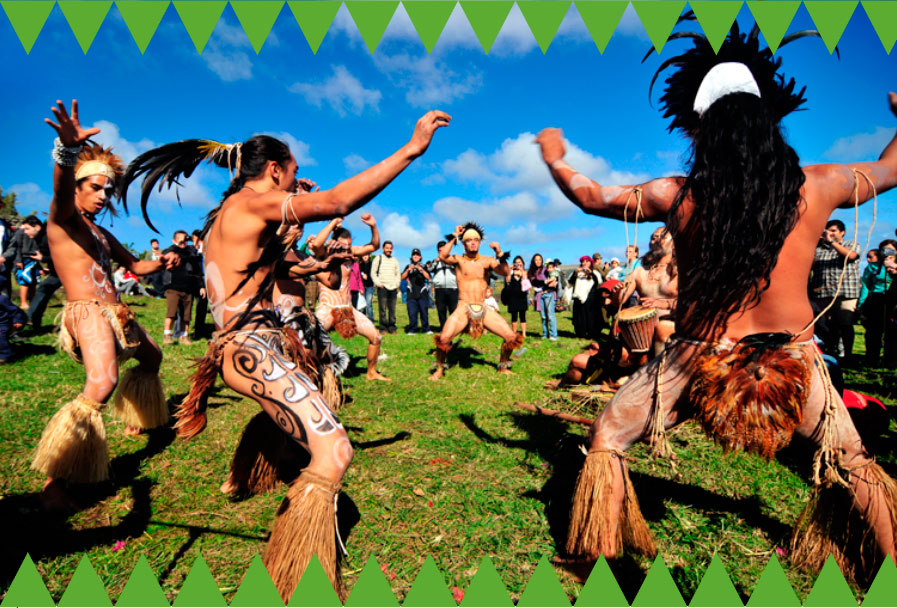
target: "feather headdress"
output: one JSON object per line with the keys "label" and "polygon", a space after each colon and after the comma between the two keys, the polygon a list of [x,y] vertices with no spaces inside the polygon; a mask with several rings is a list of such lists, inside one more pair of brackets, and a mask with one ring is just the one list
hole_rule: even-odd
{"label": "feather headdress", "polygon": [[[759,88],[761,98],[776,119],[780,120],[807,102],[804,96],[806,86],[795,92],[796,82],[779,73],[782,62],[781,57],[775,57],[769,48],[760,48],[760,28],[755,24],[749,33],[742,33],[735,21],[726,39],[716,54],[705,35],[697,32],[675,32],[669,37],[669,41],[685,38],[692,39],[694,46],[685,52],[664,61],[654,74],[649,89],[649,100],[655,83],[664,71],[673,66],[677,70],[665,79],[666,88],[660,99],[665,118],[672,118],[668,128],[670,132],[678,128],[686,134],[694,133],[698,126],[700,117],[694,108],[695,97],[705,76],[718,64],[732,62],[741,63],[747,66]],[[806,30],[791,34],[783,38],[780,48],[795,40],[809,36],[820,37],[816,30]],[[677,21],[696,21],[694,13],[690,10]],[[651,55],[653,49],[644,56],[643,62]]]}
{"label": "feather headdress", "polygon": [[[461,233],[463,241],[463,236],[470,230],[477,232],[481,241],[484,237],[484,231],[482,227],[478,224],[474,222],[470,221],[463,225]],[[452,239],[456,235],[452,234],[449,234],[444,237],[448,240]]]}
{"label": "feather headdress", "polygon": [[215,141],[202,139],[191,139],[171,143],[148,151],[135,158],[128,166],[122,179],[121,194],[122,205],[127,213],[127,194],[129,186],[142,176],[141,195],[141,210],[145,221],[152,230],[158,231],[148,217],[147,206],[150,194],[157,183],[160,193],[163,187],[181,186],[180,178],[189,178],[198,165],[204,161],[233,170],[239,175],[240,165],[240,144],[223,144]]}
{"label": "feather headdress", "polygon": [[[120,186],[124,169],[124,165],[120,157],[112,152],[112,148],[105,148],[98,144],[91,142],[82,149],[78,156],[75,168],[75,175],[78,180],[95,175],[106,175],[111,181],[117,190]],[[106,203],[106,208],[113,216],[117,215],[112,203],[111,196]]]}

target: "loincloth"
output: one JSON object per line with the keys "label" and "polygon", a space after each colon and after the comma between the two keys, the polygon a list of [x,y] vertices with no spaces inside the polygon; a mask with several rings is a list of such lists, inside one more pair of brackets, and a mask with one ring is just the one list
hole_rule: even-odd
{"label": "loincloth", "polygon": [[293,363],[320,387],[319,365],[314,353],[306,347],[298,332],[291,327],[283,325],[281,318],[272,310],[257,310],[244,317],[232,327],[215,333],[208,344],[206,354],[195,363],[196,369],[190,379],[190,391],[174,416],[178,419],[175,428],[179,436],[188,439],[200,433],[206,427],[206,414],[208,393],[214,385],[221,370],[224,351],[229,344],[246,336],[265,336],[268,346]]}
{"label": "loincloth", "polygon": [[474,339],[481,337],[485,330],[484,319],[489,309],[484,302],[474,303],[461,302],[459,308],[462,307],[467,317],[468,321],[466,328],[467,333]]}
{"label": "loincloth", "polygon": [[[103,302],[96,300],[78,300],[66,302],[65,306],[59,317],[60,323],[57,345],[78,363],[82,363],[81,348],[77,334],[78,324],[83,320],[95,309],[109,323],[115,337],[117,358],[120,363],[132,357],[140,343],[140,331],[133,312],[124,302]],[[69,331],[68,324],[70,320],[75,330],[74,335]]]}
{"label": "loincloth", "polygon": [[730,340],[708,345],[695,359],[689,395],[695,416],[706,432],[728,452],[742,449],[772,459],[777,451],[789,443],[795,430],[803,419],[803,411],[810,393],[812,364],[811,342],[791,343],[787,334],[754,334],[734,343]]}

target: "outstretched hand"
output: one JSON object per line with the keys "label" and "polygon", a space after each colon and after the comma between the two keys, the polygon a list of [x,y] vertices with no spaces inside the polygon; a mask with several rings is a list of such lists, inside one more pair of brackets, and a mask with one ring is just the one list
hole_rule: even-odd
{"label": "outstretched hand", "polygon": [[365,224],[372,227],[377,225],[376,219],[369,213],[365,213],[360,216],[361,221]]}
{"label": "outstretched hand", "polygon": [[542,156],[545,163],[549,165],[556,161],[564,158],[566,152],[563,137],[563,133],[560,129],[554,128],[546,128],[541,131],[535,140],[540,146]]}
{"label": "outstretched hand", "polygon": [[51,109],[51,111],[58,122],[54,122],[48,118],[44,119],[57,133],[63,145],[69,147],[81,145],[85,142],[92,136],[100,133],[100,129],[95,127],[86,130],[81,127],[79,119],[78,104],[77,100],[72,100],[72,110],[70,116],[65,106],[61,100],[57,100],[57,107]]}
{"label": "outstretched hand", "polygon": [[889,102],[890,108],[893,114],[897,117],[897,93],[893,92],[889,92]]}
{"label": "outstretched hand", "polygon": [[182,260],[181,259],[180,255],[175,252],[169,252],[164,254],[160,257],[160,261],[162,262],[166,270],[169,270],[176,267],[180,266]]}
{"label": "outstretched hand", "polygon": [[432,110],[426,114],[417,121],[413,135],[409,143],[413,156],[417,157],[423,154],[429,146],[432,140],[433,135],[437,129],[447,126],[451,120],[451,116],[444,112],[436,110]]}
{"label": "outstretched hand", "polygon": [[298,178],[297,181],[298,189],[299,193],[309,193],[317,190],[317,184],[312,180],[308,178]]}

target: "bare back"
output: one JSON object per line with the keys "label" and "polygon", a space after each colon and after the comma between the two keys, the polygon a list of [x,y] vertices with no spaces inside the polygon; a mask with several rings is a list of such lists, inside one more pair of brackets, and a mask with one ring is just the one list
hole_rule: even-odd
{"label": "bare back", "polygon": [[[799,217],[796,225],[786,238],[770,276],[769,287],[760,296],[759,304],[748,310],[730,316],[724,336],[736,339],[755,333],[772,332],[784,332],[795,334],[802,332],[814,318],[807,291],[808,282],[817,243],[834,208],[831,204],[830,182],[833,177],[830,172],[820,170],[819,165],[803,168],[807,180],[802,188]],[[688,281],[692,271],[692,244],[685,237],[675,241],[678,270],[682,281]],[[683,205],[684,219],[687,224],[694,203],[687,199]],[[800,340],[811,340],[813,331],[812,326],[796,337]],[[853,175],[850,171],[850,183],[844,183],[842,187],[848,191],[853,188]],[[688,311],[680,310],[679,315],[685,315]]]}
{"label": "bare back", "polygon": [[[251,299],[255,297],[261,284],[273,269],[273,265],[258,269],[237,292],[238,285],[247,278],[243,270],[260,258],[266,243],[275,236],[279,223],[266,220],[248,210],[247,196],[243,190],[232,195],[223,203],[218,215],[205,239],[205,280],[209,304],[216,326],[219,330],[228,325],[232,319],[242,313]],[[270,306],[271,302],[266,300],[259,303],[260,307]]]}

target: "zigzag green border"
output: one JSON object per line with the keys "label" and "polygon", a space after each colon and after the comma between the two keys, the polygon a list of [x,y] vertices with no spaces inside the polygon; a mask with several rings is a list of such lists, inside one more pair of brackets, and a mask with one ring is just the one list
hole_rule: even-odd
{"label": "zigzag green border", "polygon": [[[690,606],[742,607],[742,603],[721,561],[714,555],[697,588]],[[428,556],[401,606],[455,606],[459,598],[452,595],[434,561]],[[803,606],[857,606],[856,598],[831,555],[814,582]],[[112,606],[111,600],[88,558],[84,555],[57,606]],[[208,566],[200,555],[195,561],[172,606],[227,606]],[[0,607],[53,606],[52,599],[31,558],[27,554]],[[116,602],[116,606],[145,606],[171,608],[145,558],[141,556]],[[377,561],[371,556],[348,596],[345,606],[399,606]],[[571,606],[548,559],[543,556],[518,600],[518,606]],[[776,557],[773,553],[746,606],[801,606]],[[487,556],[460,599],[460,606],[514,606],[507,591]],[[657,556],[631,606],[686,606],[662,558]],[[230,606],[284,606],[258,556],[252,560]],[[595,566],[576,602],[576,606],[629,606],[603,556]],[[292,606],[340,606],[337,597],[315,556],[288,604]],[[892,560],[885,560],[867,593],[862,606],[891,606],[897,596],[897,568]]]}
{"label": "zigzag green border", "polygon": [[[114,1],[141,52],[145,50],[169,4],[173,5],[200,54],[227,5],[231,5],[255,51],[259,52],[277,19],[284,18],[284,6],[288,4],[313,52],[317,51],[343,0],[118,0]],[[111,8],[111,0],[1,0],[1,5],[25,51],[29,53],[55,4],[59,6],[85,54]],[[487,54],[514,4],[515,0],[405,0],[404,4],[427,52],[431,52],[456,4],[460,6]],[[716,41],[727,32],[739,10],[746,4],[756,20],[770,47],[775,50],[801,4],[801,0],[692,0],[690,5],[709,38]],[[886,52],[890,53],[897,41],[897,0],[802,0],[829,50],[833,51],[850,19],[855,18],[861,6],[875,29]],[[345,4],[369,50],[373,53],[400,4],[399,0],[345,0]],[[517,4],[543,53],[547,51],[563,18],[571,8],[570,0],[518,0]],[[573,0],[573,4],[593,36],[599,51],[603,52],[629,1],[623,0]],[[632,0],[632,4],[649,37],[659,52],[662,48],[677,18],[685,8],[686,0]]]}

